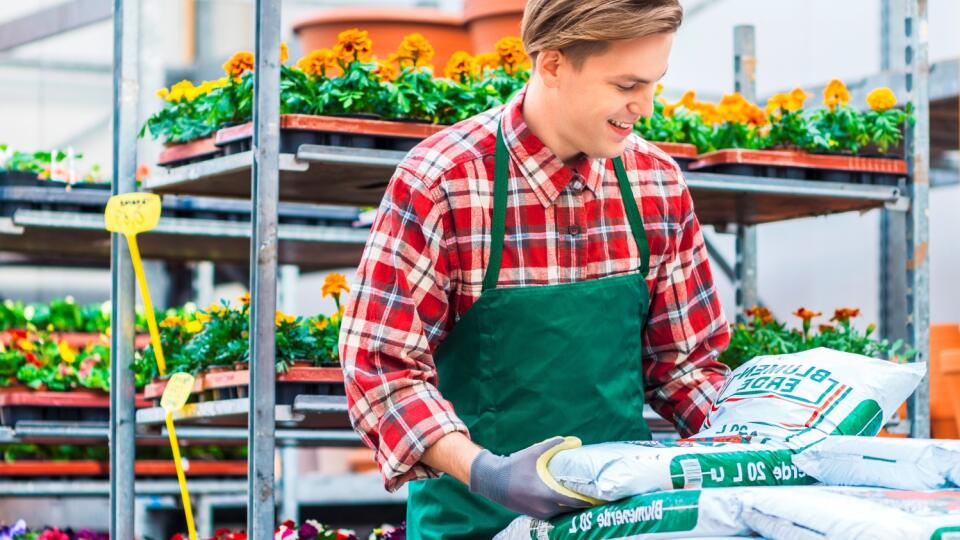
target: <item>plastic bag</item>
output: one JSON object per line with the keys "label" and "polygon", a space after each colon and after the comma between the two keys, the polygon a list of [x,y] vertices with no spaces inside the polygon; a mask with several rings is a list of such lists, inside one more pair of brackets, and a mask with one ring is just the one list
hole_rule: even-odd
{"label": "plastic bag", "polygon": [[552,476],[567,488],[584,495],[604,501],[612,501],[635,495],[664,490],[771,485],[807,485],[816,481],[792,463],[794,452],[779,443],[754,444],[689,440],[652,442],[623,442],[596,444],[559,452],[549,461],[548,468]]}
{"label": "plastic bag", "polygon": [[885,422],[914,390],[927,370],[925,364],[901,364],[823,348],[793,354],[756,357],[734,370],[722,388],[704,423],[703,428],[695,437],[716,437],[739,435],[788,443],[792,448],[799,449],[819,441],[823,435],[877,435]]}
{"label": "plastic bag", "polygon": [[809,475],[828,485],[839,486],[865,486],[917,490],[927,490],[951,487],[960,487],[960,441],[952,441],[921,439],[901,439],[834,436],[827,438],[794,457],[794,463]]}
{"label": "plastic bag", "polygon": [[846,540],[910,540],[929,539],[944,540],[960,538],[960,492],[955,490],[935,491],[908,491],[865,488],[807,486],[805,487],[745,488],[738,493],[743,523],[760,535],[779,540],[841,539]]}
{"label": "plastic bag", "polygon": [[707,490],[680,490],[642,495],[582,511],[563,515],[548,521],[523,516],[516,519],[496,536],[494,540],[568,540],[588,538],[592,540],[662,539],[750,535],[739,519],[739,505],[735,489],[718,488]]}

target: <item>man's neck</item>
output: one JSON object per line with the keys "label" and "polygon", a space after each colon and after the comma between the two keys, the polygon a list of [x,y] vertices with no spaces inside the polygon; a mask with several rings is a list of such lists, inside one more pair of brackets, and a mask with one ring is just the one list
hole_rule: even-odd
{"label": "man's neck", "polygon": [[566,164],[570,164],[577,160],[581,155],[579,151],[565,141],[556,128],[555,120],[556,115],[551,112],[556,110],[556,105],[552,104],[547,89],[532,80],[527,88],[521,110],[524,119],[531,132],[541,140],[546,147],[552,151],[562,161]]}

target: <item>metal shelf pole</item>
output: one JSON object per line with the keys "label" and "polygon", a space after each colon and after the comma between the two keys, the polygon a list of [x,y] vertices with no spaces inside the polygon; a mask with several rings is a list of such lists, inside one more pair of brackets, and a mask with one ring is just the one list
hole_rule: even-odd
{"label": "metal shelf pole", "polygon": [[[112,309],[111,336],[110,451],[110,538],[134,538],[135,499],[134,495],[135,425],[135,385],[131,364],[134,357],[135,290],[133,268],[125,240],[119,234],[113,234],[111,240],[111,301]],[[139,88],[138,74],[139,66],[138,40],[140,11],[138,1],[114,0],[113,121],[113,194],[135,191],[138,98]]]}
{"label": "metal shelf pole", "polygon": [[[744,309],[758,304],[758,261],[757,254],[758,246],[756,226],[739,224],[736,229],[735,296],[737,313],[736,317],[739,321],[743,316]],[[749,101],[756,101],[756,73],[755,30],[752,25],[739,25],[734,28],[734,62],[735,90]]]}
{"label": "metal shelf pole", "polygon": [[[929,296],[930,292],[929,243],[929,150],[928,37],[927,0],[912,0],[908,2],[904,28],[907,44],[905,50],[907,100],[914,102],[916,121],[907,131],[906,142],[908,169],[911,173],[910,193],[912,201],[906,218],[906,252],[907,312],[906,317],[908,342],[917,352],[916,361],[927,363],[929,359]],[[911,437],[928,438],[930,434],[929,372],[908,402]]]}
{"label": "metal shelf pole", "polygon": [[249,450],[247,530],[251,538],[272,538],[275,523],[275,475],[274,470],[275,434],[275,319],[277,289],[276,276],[278,252],[277,248],[279,189],[279,99],[280,0],[256,0],[256,69],[254,76],[252,199],[251,276],[250,389],[252,402],[249,417],[248,446]]}

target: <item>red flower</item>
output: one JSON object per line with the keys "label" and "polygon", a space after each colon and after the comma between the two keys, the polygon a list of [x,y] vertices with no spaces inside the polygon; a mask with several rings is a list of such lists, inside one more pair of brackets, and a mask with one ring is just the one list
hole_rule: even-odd
{"label": "red flower", "polygon": [[26,361],[31,364],[37,367],[42,367],[43,365],[42,361],[39,360],[34,354],[30,352],[26,352],[25,357]]}
{"label": "red flower", "polygon": [[70,540],[68,535],[60,530],[55,528],[51,528],[46,530],[40,534],[37,540]]}

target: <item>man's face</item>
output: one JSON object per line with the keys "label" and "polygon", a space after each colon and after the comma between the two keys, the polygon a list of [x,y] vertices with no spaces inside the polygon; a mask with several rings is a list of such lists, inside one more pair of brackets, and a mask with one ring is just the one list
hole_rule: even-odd
{"label": "man's face", "polygon": [[558,134],[565,143],[590,157],[599,158],[610,158],[623,154],[634,123],[641,116],[649,117],[652,113],[655,87],[666,71],[674,33],[662,33],[632,40],[613,42],[605,52],[587,57],[578,71],[566,58],[560,60],[556,73],[554,92],[561,105],[556,112]]}

